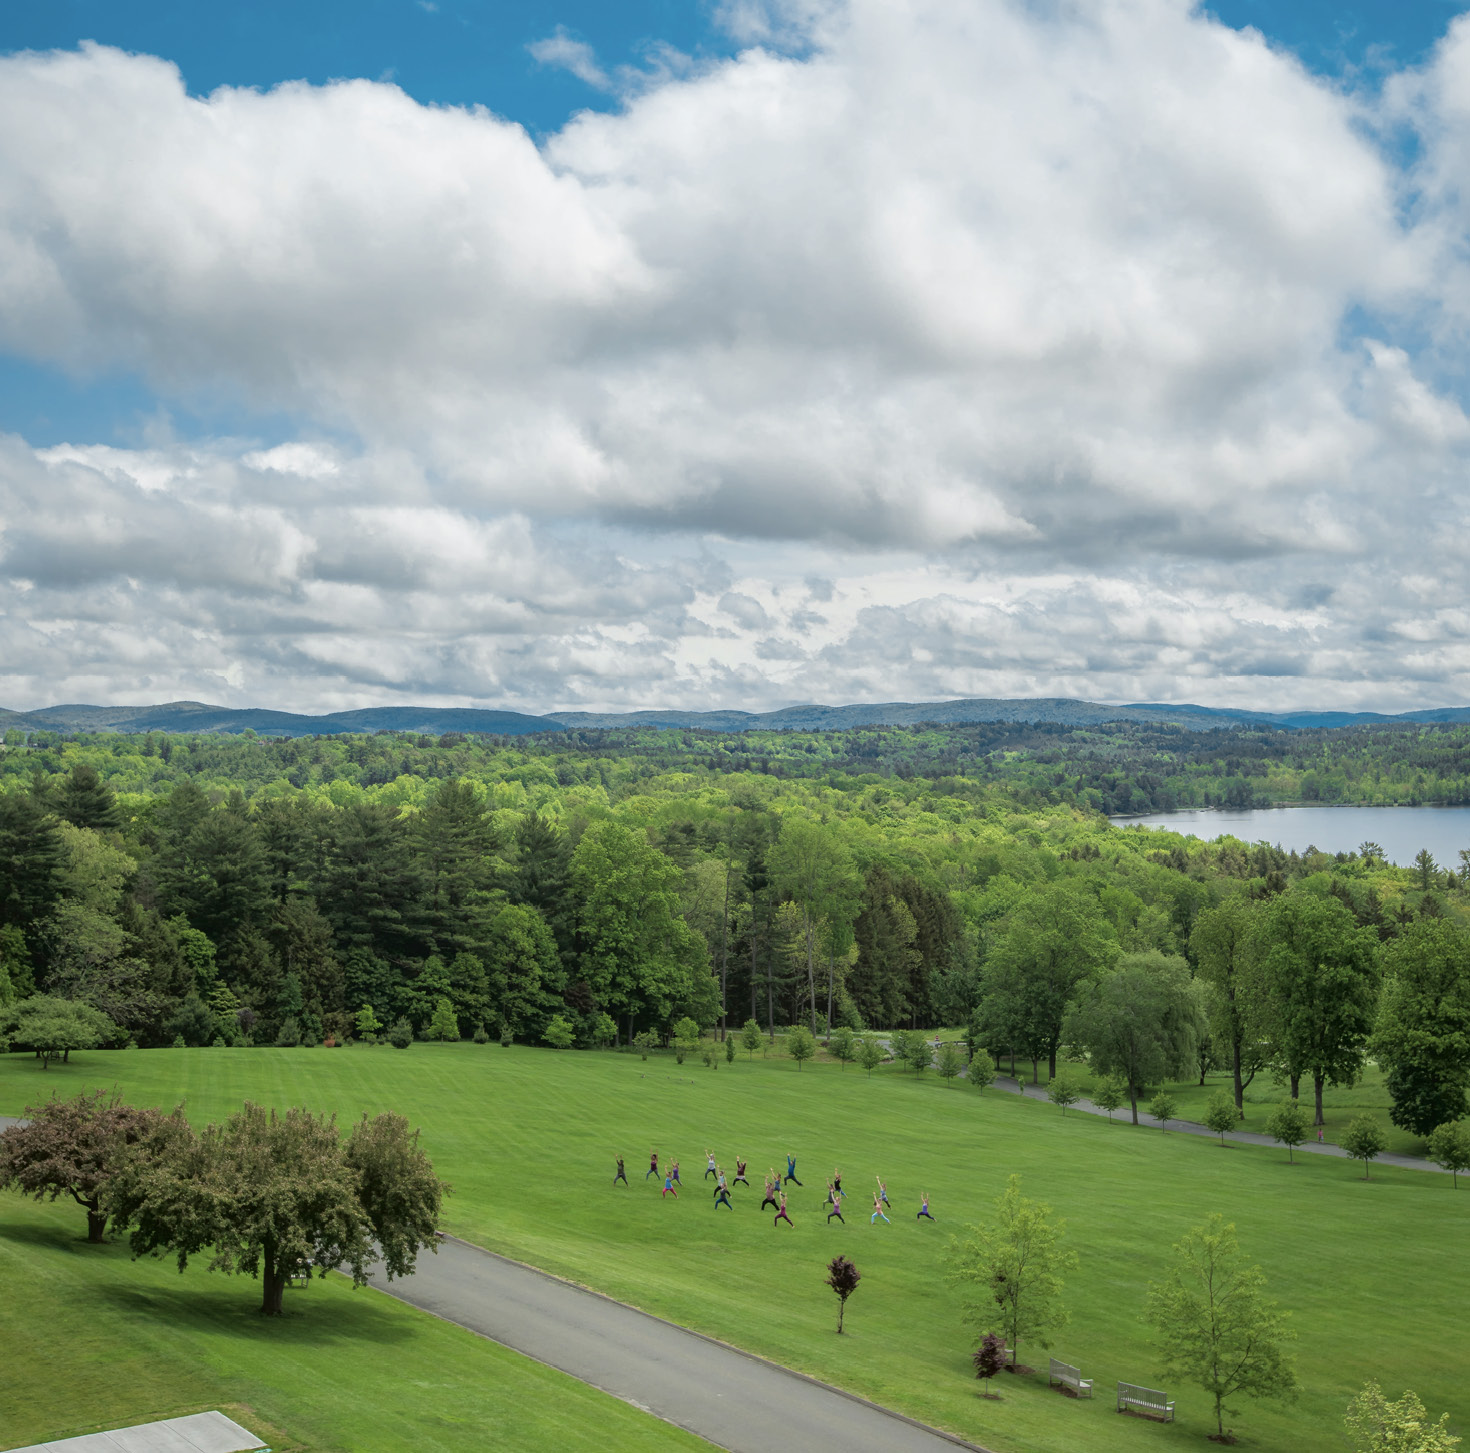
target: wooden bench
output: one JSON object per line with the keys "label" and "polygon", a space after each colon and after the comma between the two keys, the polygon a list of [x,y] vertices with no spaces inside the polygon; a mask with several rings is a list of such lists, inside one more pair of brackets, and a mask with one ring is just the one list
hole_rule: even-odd
{"label": "wooden bench", "polygon": [[1174,1420],[1175,1402],[1160,1391],[1121,1382],[1117,1383],[1117,1412],[1138,1412],[1161,1421],[1169,1422]]}
{"label": "wooden bench", "polygon": [[1078,1368],[1052,1357],[1050,1364],[1049,1385],[1056,1385],[1069,1388],[1079,1397],[1091,1397],[1093,1393],[1093,1380],[1083,1379]]}

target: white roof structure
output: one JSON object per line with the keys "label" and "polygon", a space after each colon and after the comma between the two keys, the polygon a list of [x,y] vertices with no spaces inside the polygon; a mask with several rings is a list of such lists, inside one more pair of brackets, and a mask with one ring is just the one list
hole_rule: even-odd
{"label": "white roof structure", "polygon": [[262,1441],[217,1410],[120,1429],[32,1445],[13,1453],[245,1453],[266,1448]]}

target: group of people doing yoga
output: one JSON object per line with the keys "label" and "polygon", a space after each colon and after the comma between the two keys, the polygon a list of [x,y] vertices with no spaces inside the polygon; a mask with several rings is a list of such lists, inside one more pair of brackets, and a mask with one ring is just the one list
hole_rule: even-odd
{"label": "group of people doing yoga", "polygon": [[[789,1184],[804,1185],[796,1176],[795,1157],[787,1153],[784,1177],[772,1167],[764,1176],[764,1196],[759,1209],[772,1208],[775,1212],[773,1227],[782,1221],[795,1226],[789,1214],[785,1186]],[[736,1174],[729,1182],[713,1151],[707,1150],[705,1180],[714,1179],[713,1205],[716,1210],[722,1205],[734,1211],[729,1188],[737,1183],[749,1186],[746,1157],[736,1157]],[[834,1168],[823,1204],[827,1209],[826,1220],[838,1219],[844,1226],[843,1202],[847,1193],[843,1190],[841,1169]],[[662,1172],[661,1200],[671,1194],[677,1199],[681,1183],[678,1158],[669,1158]],[[876,1183],[870,1225],[880,1218],[891,1225],[887,1212],[891,1207],[885,1182],[881,1176],[875,1176]],[[645,1179],[660,1180],[659,1153],[655,1147],[651,1152]],[[629,1185],[623,1157],[618,1156],[613,1184]],[[935,1220],[930,1211],[928,1194],[924,1191],[916,1219]]]}

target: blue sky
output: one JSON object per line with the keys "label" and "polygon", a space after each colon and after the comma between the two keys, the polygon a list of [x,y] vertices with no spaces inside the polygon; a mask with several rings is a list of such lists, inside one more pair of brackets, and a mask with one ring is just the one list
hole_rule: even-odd
{"label": "blue sky", "polygon": [[214,6],[93,1],[0,9],[0,705],[177,697],[325,709],[401,699],[542,709],[1047,694],[1281,707],[1403,708],[1470,701],[1470,598],[1463,583],[1470,230],[1458,182],[1469,153],[1470,34],[1442,0],[1231,0],[1193,12],[1183,1],[863,0],[483,4],[460,0]]}

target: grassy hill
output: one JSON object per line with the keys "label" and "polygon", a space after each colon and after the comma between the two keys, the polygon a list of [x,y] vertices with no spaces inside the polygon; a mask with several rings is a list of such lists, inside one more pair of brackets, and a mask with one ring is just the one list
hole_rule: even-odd
{"label": "grassy hill", "polygon": [[[1266,1269],[1272,1294],[1294,1313],[1302,1394],[1293,1405],[1244,1405],[1234,1421],[1243,1447],[1324,1453],[1342,1448],[1341,1409],[1370,1375],[1394,1395],[1410,1386],[1465,1430],[1470,1400],[1456,1360],[1470,1275],[1459,1249],[1470,1226],[1470,1196],[1439,1176],[1382,1169],[1367,1183],[1354,1165],[1184,1137],[1168,1136],[908,1073],[754,1060],[709,1070],[669,1059],[514,1048],[416,1045],[412,1049],[140,1051],[90,1054],[46,1075],[20,1055],[0,1059],[0,1112],[14,1113],[39,1095],[113,1083],[138,1103],[186,1103],[196,1122],[222,1116],[246,1099],[356,1114],[394,1108],[420,1126],[438,1168],[454,1185],[445,1228],[953,1430],[1004,1453],[1129,1453],[1134,1449],[1199,1448],[1210,1428],[1206,1395],[1165,1378],[1141,1315],[1147,1280],[1161,1275],[1171,1242],[1213,1210],[1236,1222],[1244,1249]],[[967,1361],[976,1337],[944,1277],[945,1239],[961,1222],[983,1218],[1011,1172],[1069,1222],[1068,1240],[1082,1260],[1066,1291],[1073,1319],[1054,1349],[1097,1381],[1100,1397],[1081,1404],[1048,1391],[1043,1378],[1003,1378],[1003,1401],[982,1401]],[[1116,1416],[1109,1393],[1116,1378],[1167,1387],[1179,1404],[1179,1422],[1166,1428]],[[757,1213],[760,1171],[795,1153],[804,1190],[792,1189],[793,1230]],[[736,1188],[735,1214],[715,1213],[701,1173],[707,1145],[732,1172],[736,1154],[749,1158],[756,1189]],[[171,1319],[207,1298],[252,1306],[253,1290],[190,1272],[155,1313]],[[822,1271],[839,1249],[865,1274],[840,1341]],[[650,1146],[680,1157],[688,1190],[676,1204],[641,1179]],[[848,1226],[825,1225],[818,1204],[834,1163],[851,1192]],[[327,1333],[336,1310],[316,1286],[296,1295],[303,1319]],[[890,1184],[893,1225],[868,1225],[868,1198],[877,1172]],[[68,1307],[91,1298],[101,1323],[116,1315],[115,1298],[81,1280],[65,1294]],[[29,1327],[31,1314],[8,1297],[6,1336]],[[0,1245],[11,1234],[20,1204],[7,1198],[0,1213]],[[626,1156],[633,1187],[611,1187],[613,1157]],[[938,1226],[914,1221],[920,1192],[928,1190]],[[142,1267],[139,1285],[158,1288],[159,1268]],[[1022,1346],[1022,1358],[1045,1368],[1044,1350]]]}

